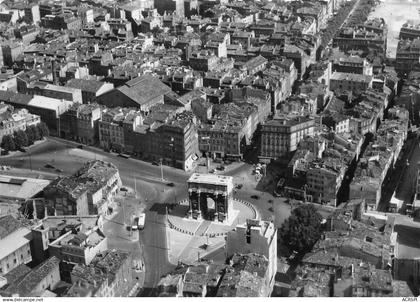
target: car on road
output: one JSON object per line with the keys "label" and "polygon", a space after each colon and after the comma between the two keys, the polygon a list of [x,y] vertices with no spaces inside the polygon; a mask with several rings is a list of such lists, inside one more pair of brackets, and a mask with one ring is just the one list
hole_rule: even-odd
{"label": "car on road", "polygon": [[251,198],[254,199],[258,200],[260,197],[257,195],[251,195]]}
{"label": "car on road", "polygon": [[241,189],[243,186],[243,184],[237,184],[236,187],[237,189]]}
{"label": "car on road", "polygon": [[216,173],[216,170],[215,169],[211,169],[209,172],[210,173],[214,173],[212,174]]}
{"label": "car on road", "polygon": [[78,149],[83,149],[84,147],[84,146],[80,144],[80,145],[77,146]]}
{"label": "car on road", "polygon": [[43,166],[46,168],[53,169],[55,169],[55,167],[50,164],[47,164]]}
{"label": "car on road", "polygon": [[173,187],[176,185],[172,182],[166,184],[168,185],[166,186]]}
{"label": "car on road", "polygon": [[125,187],[121,187],[120,190],[121,191],[126,192],[129,190]]}
{"label": "car on road", "polygon": [[63,172],[63,170],[59,168],[56,168],[55,171],[58,172]]}
{"label": "car on road", "polygon": [[153,161],[152,164],[152,165],[159,166],[159,163],[157,161]]}
{"label": "car on road", "polygon": [[225,171],[225,167],[223,166],[219,166],[218,168],[217,166],[217,170],[224,171]]}

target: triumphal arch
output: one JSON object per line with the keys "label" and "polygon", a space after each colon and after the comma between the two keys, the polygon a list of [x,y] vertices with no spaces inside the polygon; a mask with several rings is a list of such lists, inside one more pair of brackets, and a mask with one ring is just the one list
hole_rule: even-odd
{"label": "triumphal arch", "polygon": [[229,214],[233,215],[233,177],[213,174],[205,174],[195,173],[188,180],[189,215],[191,219],[202,219],[223,222],[227,222],[229,219]]}

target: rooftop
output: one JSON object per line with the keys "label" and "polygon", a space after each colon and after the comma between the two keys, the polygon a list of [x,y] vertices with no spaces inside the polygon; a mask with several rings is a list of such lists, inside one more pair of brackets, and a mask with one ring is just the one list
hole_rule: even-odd
{"label": "rooftop", "polygon": [[64,105],[70,106],[72,103],[71,101],[61,100],[53,98],[43,96],[39,95],[34,95],[32,99],[27,103],[28,105],[41,108],[46,109],[57,111],[60,111],[60,107]]}
{"label": "rooftop", "polygon": [[372,76],[358,74],[339,72],[334,72],[331,76],[331,80],[341,81],[346,80],[346,81],[359,82],[368,82],[372,81]]}
{"label": "rooftop", "polygon": [[122,93],[133,100],[140,105],[147,104],[150,100],[168,93],[172,92],[171,88],[163,83],[158,79],[152,76],[148,75],[144,75],[129,81],[124,85],[116,89]]}
{"label": "rooftop", "polygon": [[0,175],[0,200],[3,198],[17,200],[15,199],[24,200],[33,197],[43,190],[50,182],[49,180],[31,178],[27,178],[4,175]]}
{"label": "rooftop", "polygon": [[191,175],[192,176],[188,179],[188,183],[199,183],[204,184],[223,185],[228,186],[228,185],[233,183],[233,177],[229,176],[220,175],[214,174],[207,174],[195,173]]}
{"label": "rooftop", "polygon": [[97,93],[101,87],[105,84],[110,84],[108,83],[107,83],[95,80],[77,79],[72,79],[67,82],[66,86],[69,87],[81,89],[83,91],[85,91],[93,93]]}
{"label": "rooftop", "polygon": [[31,230],[25,227],[22,227],[12,232],[7,236],[3,237],[0,241],[0,245],[3,247],[0,250],[0,259],[3,259],[7,256],[13,253],[18,249],[28,244],[29,246],[29,244],[32,239],[32,237]]}
{"label": "rooftop", "polygon": [[0,217],[0,240],[3,239],[22,227],[22,224],[11,215],[8,215]]}
{"label": "rooftop", "polygon": [[24,277],[17,282],[11,285],[6,290],[11,293],[17,293],[21,296],[35,296],[37,293],[33,293],[33,289],[43,280],[50,275],[53,270],[58,268],[60,261],[61,260],[54,256],[45,261],[35,268]]}

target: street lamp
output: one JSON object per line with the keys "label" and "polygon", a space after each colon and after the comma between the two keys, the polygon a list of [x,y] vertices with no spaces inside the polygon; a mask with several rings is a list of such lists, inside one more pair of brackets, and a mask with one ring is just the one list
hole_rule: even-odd
{"label": "street lamp", "polygon": [[172,137],[171,136],[169,145],[171,148],[172,157],[173,163],[172,163],[175,167],[175,153],[174,138]]}

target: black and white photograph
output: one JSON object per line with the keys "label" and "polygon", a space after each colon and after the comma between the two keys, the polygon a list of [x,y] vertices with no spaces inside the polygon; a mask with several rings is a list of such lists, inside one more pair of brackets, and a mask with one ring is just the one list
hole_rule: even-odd
{"label": "black and white photograph", "polygon": [[416,301],[420,295],[420,0],[0,0],[0,302],[52,302],[70,298],[85,302],[94,297],[115,300],[163,298],[253,298],[335,300],[386,297],[394,301]]}

